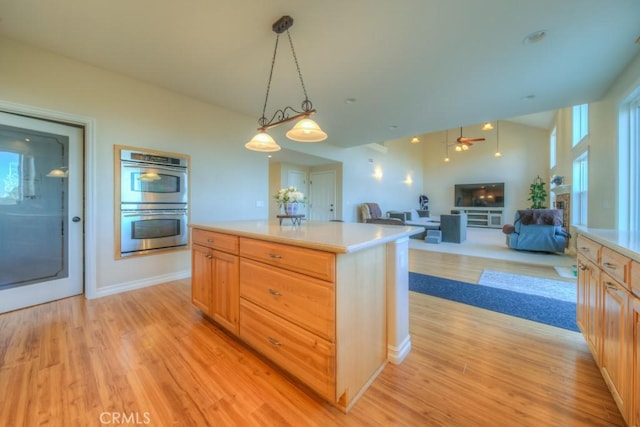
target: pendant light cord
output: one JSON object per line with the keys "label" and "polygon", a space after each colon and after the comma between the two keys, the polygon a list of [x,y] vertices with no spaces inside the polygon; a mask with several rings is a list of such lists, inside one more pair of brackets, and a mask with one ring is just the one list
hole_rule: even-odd
{"label": "pendant light cord", "polygon": [[[277,53],[279,37],[279,34],[277,34],[274,51],[272,59],[271,67],[268,81],[264,104],[263,107],[262,115],[258,122],[261,127],[265,126],[267,124],[267,120],[265,115],[270,91],[270,87],[272,79],[275,62]],[[288,34],[288,29],[287,32]],[[294,56],[295,58],[295,53]],[[297,65],[297,60],[296,63]]]}
{"label": "pendant light cord", "polygon": [[292,53],[296,66],[299,77],[305,98],[301,106],[303,111],[308,111],[312,109],[312,104],[308,97],[306,89],[298,61],[290,34],[289,30],[287,28],[287,34],[289,41]]}

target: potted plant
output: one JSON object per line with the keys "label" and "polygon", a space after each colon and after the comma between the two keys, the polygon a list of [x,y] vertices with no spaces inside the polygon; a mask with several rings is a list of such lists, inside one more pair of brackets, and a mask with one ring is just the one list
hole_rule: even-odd
{"label": "potted plant", "polygon": [[538,176],[530,186],[530,196],[528,199],[531,203],[531,209],[545,209],[544,203],[546,202],[547,193],[544,187],[545,185],[540,176]]}
{"label": "potted plant", "polygon": [[284,208],[285,215],[296,215],[298,212],[298,208],[299,204],[305,203],[304,193],[298,191],[296,187],[291,186],[280,189],[274,196],[274,198],[280,207]]}

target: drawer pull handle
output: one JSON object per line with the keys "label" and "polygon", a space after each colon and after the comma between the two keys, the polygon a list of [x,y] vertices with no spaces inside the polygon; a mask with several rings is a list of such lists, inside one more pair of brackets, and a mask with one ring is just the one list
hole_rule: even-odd
{"label": "drawer pull handle", "polygon": [[214,241],[214,239],[207,239],[208,244],[209,243],[213,243]]}
{"label": "drawer pull handle", "polygon": [[618,291],[618,287],[612,283],[608,281],[606,283],[608,289],[615,290],[616,292]]}
{"label": "drawer pull handle", "polygon": [[213,256],[211,254],[207,254],[206,257],[206,258],[211,260],[212,258],[213,260]]}
{"label": "drawer pull handle", "polygon": [[584,252],[588,252],[590,251],[588,247],[580,247],[580,250]]}
{"label": "drawer pull handle", "polygon": [[280,342],[271,337],[268,338],[268,339],[271,344],[277,346],[281,346],[284,345]]}
{"label": "drawer pull handle", "polygon": [[283,257],[281,255],[275,254],[270,253],[268,256],[273,259],[282,259]]}
{"label": "drawer pull handle", "polygon": [[282,296],[282,294],[276,290],[270,288],[269,291],[270,294],[276,296]]}
{"label": "drawer pull handle", "polygon": [[606,263],[603,263],[603,266],[609,269],[616,270],[616,265],[608,262],[604,262]]}
{"label": "drawer pull handle", "polygon": [[583,271],[588,270],[588,269],[587,265],[583,264],[580,264],[579,267],[580,270]]}

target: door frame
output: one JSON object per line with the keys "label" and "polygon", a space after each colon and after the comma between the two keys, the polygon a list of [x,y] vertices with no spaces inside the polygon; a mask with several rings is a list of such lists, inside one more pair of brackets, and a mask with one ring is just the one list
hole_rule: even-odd
{"label": "door frame", "polygon": [[84,257],[84,294],[87,299],[97,298],[97,277],[96,272],[97,258],[96,229],[95,212],[97,212],[96,187],[96,180],[95,119],[89,117],[54,111],[0,100],[0,111],[11,114],[15,114],[37,119],[53,121],[62,124],[79,126],[83,127],[84,149],[84,207],[84,243],[83,247]]}

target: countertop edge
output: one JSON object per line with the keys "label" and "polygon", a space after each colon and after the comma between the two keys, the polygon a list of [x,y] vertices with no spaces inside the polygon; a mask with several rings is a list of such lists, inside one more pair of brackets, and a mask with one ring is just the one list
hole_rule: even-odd
{"label": "countertop edge", "polygon": [[[630,247],[632,242],[636,248],[640,243],[640,237],[636,233],[632,233],[621,231],[614,229],[597,229],[580,226],[574,226],[578,234],[582,235],[619,253],[637,262],[640,262],[640,253]],[[626,242],[622,244],[621,239]]]}
{"label": "countertop edge", "polygon": [[359,251],[367,248],[385,244],[396,241],[403,238],[408,238],[412,235],[417,234],[423,231],[422,227],[403,226],[403,227],[394,226],[404,230],[389,236],[375,238],[364,242],[348,245],[338,245],[306,240],[296,239],[270,234],[230,228],[223,225],[194,223],[190,223],[187,227],[200,229],[243,237],[272,242],[335,253],[350,253]]}

